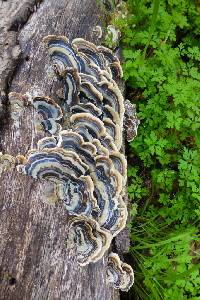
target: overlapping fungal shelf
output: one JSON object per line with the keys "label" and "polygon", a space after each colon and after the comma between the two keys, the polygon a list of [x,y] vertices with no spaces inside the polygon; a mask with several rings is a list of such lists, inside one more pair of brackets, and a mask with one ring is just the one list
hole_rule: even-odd
{"label": "overlapping fungal shelf", "polygon": [[[55,185],[57,199],[62,200],[70,216],[68,232],[68,238],[76,250],[78,263],[82,266],[96,262],[101,259],[110,246],[112,239],[125,227],[127,218],[127,209],[123,199],[127,168],[125,156],[120,152],[122,144],[122,137],[124,110],[124,99],[116,82],[122,75],[122,70],[118,58],[113,55],[112,51],[104,47],[95,45],[81,38],[74,39],[71,43],[65,36],[48,36],[43,38],[48,50],[54,70],[63,83],[64,91],[64,104],[62,108],[51,99],[47,97],[36,97],[33,101],[33,105],[37,111],[36,128],[47,132],[48,136],[38,141],[38,148],[29,151],[23,164],[17,167],[19,171],[29,175],[36,179],[41,179],[51,182]],[[109,256],[107,273],[109,282],[116,288],[127,290],[133,284],[133,272],[131,267],[119,262],[117,255]],[[70,115],[70,130],[59,122],[65,119],[65,114]]]}
{"label": "overlapping fungal shelf", "polygon": [[8,154],[2,154],[2,152],[0,152],[0,176],[5,172],[9,170],[14,166],[15,166],[15,161],[16,161],[14,157]]}
{"label": "overlapping fungal shelf", "polygon": [[110,253],[108,259],[107,270],[106,268],[107,276],[107,281],[113,284],[114,288],[119,289],[121,289],[123,291],[128,291],[131,286],[133,285],[134,281],[134,274],[132,268],[127,264],[121,261],[117,253]]}

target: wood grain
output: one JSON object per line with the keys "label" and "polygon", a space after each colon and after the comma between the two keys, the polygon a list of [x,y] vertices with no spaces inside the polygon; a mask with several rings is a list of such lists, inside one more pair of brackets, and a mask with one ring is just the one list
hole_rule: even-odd
{"label": "wood grain", "polygon": [[[82,267],[77,265],[73,250],[67,250],[65,243],[68,216],[64,207],[59,203],[52,205],[46,202],[43,193],[44,185],[26,176],[20,175],[14,169],[4,175],[0,180],[0,230],[1,234],[0,245],[0,300],[7,300],[54,300],[59,299],[72,300],[119,300],[119,293],[106,284],[105,267],[106,257],[97,263]],[[49,34],[67,35],[70,39],[80,36],[95,41],[91,29],[99,23],[100,13],[95,0],[44,0],[36,11],[31,13],[28,20],[18,32],[17,37],[22,54],[12,78],[12,83],[9,87],[7,92],[13,91],[25,94],[29,97],[39,95],[55,96],[59,83],[51,70],[48,57],[41,38]],[[25,107],[18,124],[12,122],[7,111],[8,124],[4,126],[2,134],[2,151],[14,155],[24,154],[30,149],[36,146],[36,142],[40,138],[34,131],[33,121],[34,114],[31,107]],[[13,1],[19,7],[24,7],[26,1]]]}
{"label": "wood grain", "polygon": [[15,70],[17,66],[21,56],[21,50],[18,39],[18,32],[27,21],[32,13],[37,10],[37,6],[38,7],[41,0],[14,0],[8,1],[2,0],[0,3],[0,125],[4,124],[7,117],[5,113],[6,111],[7,100],[8,100],[7,96],[10,84],[14,75]]}

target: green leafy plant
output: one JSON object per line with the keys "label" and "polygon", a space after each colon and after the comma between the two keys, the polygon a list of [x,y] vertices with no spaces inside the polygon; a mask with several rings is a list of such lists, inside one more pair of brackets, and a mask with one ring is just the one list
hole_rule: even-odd
{"label": "green leafy plant", "polygon": [[123,66],[127,89],[127,97],[137,105],[138,114],[141,121],[137,137],[129,146],[129,184],[128,191],[132,204],[131,237],[132,243],[131,250],[133,267],[136,271],[136,282],[133,288],[131,299],[156,299],[175,300],[190,299],[195,300],[200,299],[200,281],[199,277],[200,263],[200,239],[199,235],[200,203],[200,90],[200,75],[199,71],[200,51],[200,2],[193,0],[140,0],[131,0],[123,3],[122,13],[112,19],[112,23],[122,32],[121,44],[124,60]]}

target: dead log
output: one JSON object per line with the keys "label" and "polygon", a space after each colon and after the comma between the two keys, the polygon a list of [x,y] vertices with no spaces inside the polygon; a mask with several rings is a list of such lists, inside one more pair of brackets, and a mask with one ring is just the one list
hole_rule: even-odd
{"label": "dead log", "polygon": [[[119,300],[119,292],[106,285],[105,259],[95,264],[91,264],[85,267],[81,267],[77,265],[73,250],[67,250],[65,246],[67,217],[66,210],[60,202],[53,205],[47,204],[42,196],[43,184],[28,177],[19,174],[13,169],[0,177],[0,230],[1,234],[0,247],[0,299],[13,300],[31,299],[38,300],[48,299],[53,300],[57,299],[82,300]],[[42,42],[43,37],[49,34],[67,35],[70,39],[77,37],[83,37],[95,42],[95,38],[92,29],[100,23],[101,14],[96,0],[46,0],[42,1],[36,0],[14,0],[8,2],[2,1],[0,12],[1,21],[0,46],[1,58],[0,78],[1,102],[6,113],[0,115],[6,120],[1,131],[1,151],[15,156],[19,154],[25,155],[27,151],[35,146],[39,138],[36,134],[33,124],[33,111],[31,107],[25,107],[17,124],[11,120],[7,97],[9,92],[18,92],[29,96],[46,95],[56,98],[56,94],[59,88],[59,83],[50,67],[49,58]]]}

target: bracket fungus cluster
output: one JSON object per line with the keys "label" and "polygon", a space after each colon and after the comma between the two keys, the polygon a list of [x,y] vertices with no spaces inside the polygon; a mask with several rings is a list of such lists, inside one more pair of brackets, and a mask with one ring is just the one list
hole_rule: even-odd
{"label": "bracket fungus cluster", "polygon": [[[36,110],[36,127],[39,131],[43,130],[48,136],[38,141],[37,149],[33,149],[28,152],[21,165],[18,165],[18,171],[31,176],[36,179],[43,179],[55,186],[55,194],[58,199],[62,200],[70,216],[68,231],[68,241],[76,250],[78,263],[83,266],[101,259],[110,246],[112,239],[125,227],[127,218],[127,208],[123,200],[126,181],[127,164],[125,157],[120,151],[122,144],[122,136],[124,112],[124,100],[116,81],[122,77],[122,71],[119,60],[110,50],[102,46],[97,46],[81,38],[77,38],[70,42],[65,36],[48,36],[43,39],[47,47],[54,70],[63,84],[64,92],[64,105],[60,105],[48,97],[37,97],[33,99],[33,105]],[[133,282],[133,272],[130,266],[120,262],[116,254],[109,255],[107,272],[109,281],[116,288],[129,289]],[[66,114],[71,126],[66,126],[65,118]]]}

